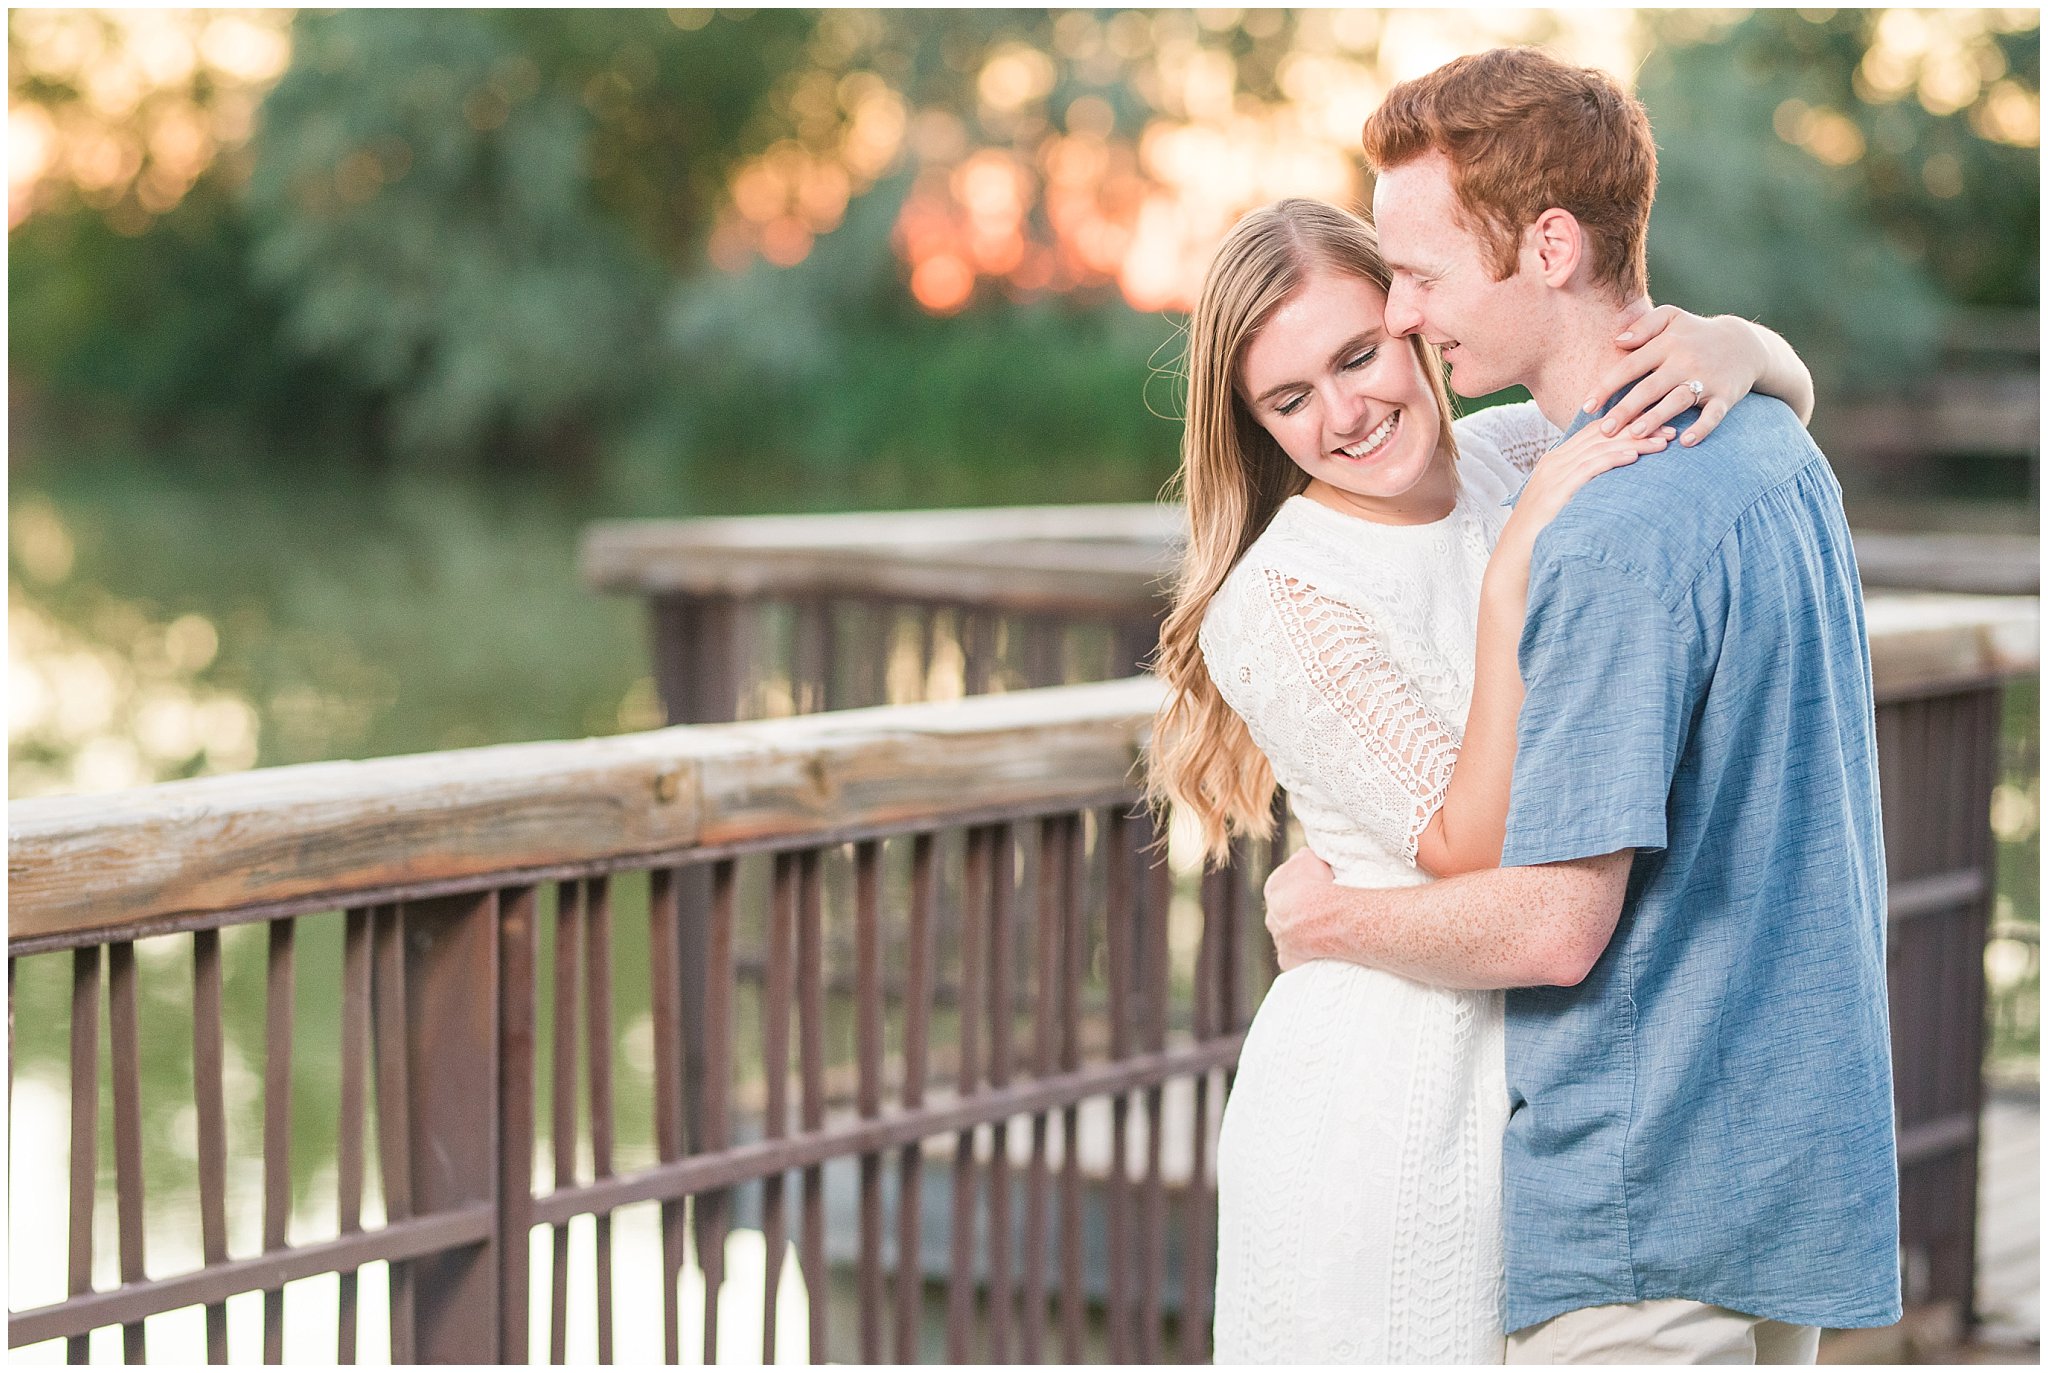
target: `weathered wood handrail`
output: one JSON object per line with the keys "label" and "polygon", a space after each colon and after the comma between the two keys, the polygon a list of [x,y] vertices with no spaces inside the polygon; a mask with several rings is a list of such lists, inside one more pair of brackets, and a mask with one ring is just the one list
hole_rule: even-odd
{"label": "weathered wood handrail", "polygon": [[1113,614],[1144,606],[1161,594],[1185,522],[1179,506],[1148,504],[1022,507],[866,514],[598,522],[585,533],[581,554],[582,581],[596,591],[747,597],[856,594],[1021,611]]}
{"label": "weathered wood handrail", "polygon": [[1997,682],[2035,673],[2040,667],[2040,602],[2038,597],[1929,594],[1873,593],[1865,600],[1875,689],[1880,700],[1956,686]]}
{"label": "weathered wood handrail", "polygon": [[1174,503],[1136,502],[784,515],[600,521],[591,525],[585,544],[597,562],[586,567],[613,566],[621,576],[631,575],[634,555],[660,557],[677,548],[757,549],[882,548],[898,551],[1034,540],[1075,541],[1136,540],[1166,542],[1178,537],[1185,526],[1182,507]]}
{"label": "weathered wood handrail", "polygon": [[2031,595],[2039,593],[2039,539],[2032,534],[1901,532],[1858,530],[1854,532],[1855,549],[1864,586],[2002,595]]}
{"label": "weathered wood handrail", "polygon": [[[1056,605],[1106,614],[1164,595],[1185,530],[1184,510],[1176,504],[1148,503],[764,517],[604,521],[589,526],[581,546],[581,577],[593,591],[750,597],[854,594],[1027,610]],[[2038,539],[2031,535],[1856,531],[1853,537],[1865,586],[2000,595],[2036,593],[2039,588]]]}
{"label": "weathered wood handrail", "polygon": [[[847,837],[864,827],[945,820],[1017,806],[1079,804],[1128,790],[1161,687],[1149,678],[943,703],[885,707],[753,724],[673,728],[607,738],[497,746],[365,761],[310,764],[162,784],[113,794],[17,801],[9,815],[10,942],[25,952],[77,942],[81,936],[208,912],[377,895],[380,900],[486,874],[546,874],[565,866],[677,859],[692,852],[771,839]],[[1874,674],[1881,699],[2011,676],[2039,665],[2039,603],[2035,598],[1873,596],[1868,603]]]}
{"label": "weathered wood handrail", "polygon": [[862,829],[965,823],[979,813],[1086,806],[1129,793],[1161,686],[1144,678],[942,703],[886,707],[749,724],[671,728],[606,738],[494,746],[354,762],[315,763],[167,783],[115,793],[15,802],[9,814],[10,944],[18,953],[131,934],[153,921],[228,909],[268,918],[283,903],[392,901],[430,884],[472,879],[533,880],[560,867],[679,862],[718,849],[772,841],[847,839]]}

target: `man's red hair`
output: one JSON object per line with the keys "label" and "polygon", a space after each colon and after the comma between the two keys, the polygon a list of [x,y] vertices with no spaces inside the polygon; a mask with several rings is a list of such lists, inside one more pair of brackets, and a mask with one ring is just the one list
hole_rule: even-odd
{"label": "man's red hair", "polygon": [[1573,214],[1585,231],[1592,279],[1627,301],[1647,293],[1646,236],[1656,182],[1656,152],[1647,115],[1638,101],[1600,70],[1572,67],[1533,47],[1497,49],[1456,59],[1419,78],[1398,84],[1363,127],[1365,159],[1378,173],[1435,151],[1450,162],[1452,187],[1470,228],[1491,251],[1495,279],[1506,279],[1516,268],[1522,231],[1553,206]]}

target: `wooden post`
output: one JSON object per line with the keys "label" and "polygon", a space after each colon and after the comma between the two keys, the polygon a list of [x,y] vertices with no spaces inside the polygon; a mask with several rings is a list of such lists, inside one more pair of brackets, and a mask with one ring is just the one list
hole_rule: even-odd
{"label": "wooden post", "polygon": [[[497,1040],[499,1035],[497,893],[488,892],[411,902],[404,907],[402,969],[409,1156],[413,1214],[419,1216],[495,1200],[499,1173]],[[494,1235],[486,1242],[413,1260],[412,1350],[421,1363],[491,1363],[500,1361],[500,1272],[507,1244],[525,1245],[525,1236]]]}
{"label": "wooden post", "polygon": [[654,676],[669,724],[729,722],[739,717],[739,698],[748,678],[742,627],[745,608],[738,598],[727,596],[663,595],[650,600]]}
{"label": "wooden post", "polygon": [[[746,625],[755,608],[736,597],[715,595],[668,595],[651,599],[651,626],[656,683],[668,724],[728,723],[741,717],[741,695],[752,678]],[[695,1148],[703,1132],[705,1072],[704,1044],[705,1008],[703,971],[711,890],[709,869],[700,865],[676,871],[673,881],[678,914],[675,946],[681,995],[680,1016],[683,1114],[686,1144]]]}
{"label": "wooden post", "polygon": [[1157,604],[1151,615],[1119,621],[1112,629],[1112,659],[1110,668],[1112,679],[1148,671],[1148,662],[1158,646],[1158,636],[1164,617],[1165,605]]}
{"label": "wooden post", "polygon": [[1989,802],[1996,780],[2002,689],[1994,683],[1924,684],[1878,694],[1877,723],[1889,888],[1888,966],[1899,1171],[1901,1241],[1908,1254],[1906,1301],[1950,1303],[1966,1326],[1974,1319],[1976,1207],[1985,1028],[1983,951],[1995,881],[1995,849],[1988,823]]}
{"label": "wooden post", "polygon": [[529,1259],[533,1181],[538,923],[535,886],[525,885],[501,890],[498,902],[498,1088],[496,1138],[498,1149],[498,1316],[497,1356],[500,1362],[514,1364],[528,1362],[530,1282]]}

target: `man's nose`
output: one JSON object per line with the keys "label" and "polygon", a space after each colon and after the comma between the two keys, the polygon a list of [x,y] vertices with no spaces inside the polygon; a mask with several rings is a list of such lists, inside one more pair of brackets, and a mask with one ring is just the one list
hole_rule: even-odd
{"label": "man's nose", "polygon": [[1418,332],[1422,324],[1422,313],[1415,307],[1412,288],[1397,278],[1388,289],[1384,324],[1389,334],[1396,337],[1405,336]]}

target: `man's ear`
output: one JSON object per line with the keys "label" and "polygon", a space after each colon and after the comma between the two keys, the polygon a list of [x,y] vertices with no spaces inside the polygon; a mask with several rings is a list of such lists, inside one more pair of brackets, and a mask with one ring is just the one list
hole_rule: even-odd
{"label": "man's ear", "polygon": [[1586,243],[1582,227],[1571,212],[1553,206],[1543,212],[1524,232],[1523,243],[1525,266],[1552,288],[1563,288],[1585,260]]}

